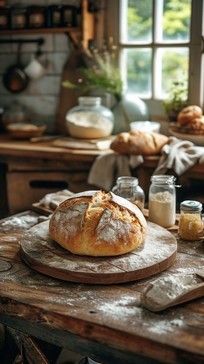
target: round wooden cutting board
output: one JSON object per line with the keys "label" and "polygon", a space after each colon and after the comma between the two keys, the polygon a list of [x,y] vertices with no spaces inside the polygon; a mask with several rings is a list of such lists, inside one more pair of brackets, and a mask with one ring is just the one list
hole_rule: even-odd
{"label": "round wooden cutting board", "polygon": [[45,221],[31,228],[21,239],[21,257],[30,267],[37,271],[56,278],[68,281],[92,284],[109,284],[127,282],[149,277],[162,271],[170,267],[174,262],[176,257],[177,245],[176,238],[169,232],[165,229],[153,223],[148,223],[148,231],[144,245],[137,250],[130,253],[115,257],[94,257],[74,255],[66,250],[50,239],[48,229],[49,221]]}

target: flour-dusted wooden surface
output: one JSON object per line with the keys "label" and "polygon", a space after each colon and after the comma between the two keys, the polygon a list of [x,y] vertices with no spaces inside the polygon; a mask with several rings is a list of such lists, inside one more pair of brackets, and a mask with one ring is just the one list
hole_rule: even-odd
{"label": "flour-dusted wooden surface", "polygon": [[170,267],[174,262],[176,258],[177,244],[175,237],[165,229],[160,227],[156,224],[148,223],[148,232],[144,244],[138,249],[130,253],[116,257],[91,257],[74,255],[65,250],[55,242],[49,238],[49,221],[45,221],[32,228],[20,239],[21,249],[21,257],[30,267],[39,272],[50,276],[68,281],[83,283],[102,284],[122,283],[136,280],[144,278],[157,274]]}
{"label": "flour-dusted wooden surface", "polygon": [[[163,363],[204,363],[204,299],[199,299],[167,310],[161,313],[152,313],[141,307],[140,300],[141,293],[147,285],[154,277],[136,282],[109,286],[87,285],[65,282],[48,277],[34,271],[21,262],[18,240],[22,232],[41,221],[42,217],[33,212],[28,212],[20,216],[14,216],[0,222],[0,320],[5,322],[5,316],[12,325],[16,325],[23,331],[31,331],[35,327],[40,327],[34,332],[40,336],[43,330],[47,330],[51,328],[53,333],[61,333],[61,341],[63,345],[71,345],[66,335],[72,335],[72,349],[78,351],[82,342],[86,342],[86,347],[89,354],[98,348],[98,358],[110,358],[104,363],[110,363],[112,352],[119,352],[120,359],[124,355],[123,363],[129,363],[134,364],[138,355],[157,360]],[[181,273],[191,273],[204,266],[204,242],[179,242],[176,262],[171,268],[155,277]],[[112,363],[122,363],[118,360]]]}

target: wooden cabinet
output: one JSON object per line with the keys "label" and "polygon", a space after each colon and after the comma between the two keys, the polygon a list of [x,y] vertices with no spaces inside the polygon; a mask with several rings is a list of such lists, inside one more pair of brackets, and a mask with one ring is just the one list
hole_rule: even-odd
{"label": "wooden cabinet", "polygon": [[60,191],[58,190],[68,189],[74,192],[78,192],[89,189],[91,189],[87,182],[88,174],[91,164],[87,163],[73,162],[61,163],[58,161],[36,161],[32,160],[32,165],[29,161],[22,163],[10,161],[7,165],[6,179],[7,193],[7,202],[9,213],[14,213],[28,209],[32,206],[32,203],[39,201],[45,194]]}
{"label": "wooden cabinet", "polygon": [[94,188],[87,183],[89,171],[95,158],[103,152],[97,151],[93,151],[53,147],[52,142],[36,143],[24,142],[11,140],[6,136],[0,138],[0,182],[1,186],[0,193],[0,216],[3,217],[11,213],[19,212],[31,208],[32,203],[37,202],[46,194],[64,189],[69,189],[74,192],[78,192]]}

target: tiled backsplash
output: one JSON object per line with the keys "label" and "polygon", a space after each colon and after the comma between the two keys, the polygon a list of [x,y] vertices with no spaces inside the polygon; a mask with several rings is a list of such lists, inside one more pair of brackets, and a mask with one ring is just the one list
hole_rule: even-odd
{"label": "tiled backsplash", "polygon": [[[22,39],[30,38],[28,39],[43,37],[44,39],[44,43],[41,48],[43,52],[42,58],[46,60],[48,64],[48,68],[46,74],[38,80],[30,80],[28,87],[22,93],[16,94],[9,93],[4,86],[2,82],[2,76],[7,67],[15,63],[17,59],[17,44],[13,43],[9,44],[0,44],[0,107],[8,107],[16,100],[23,105],[29,108],[34,122],[46,123],[48,126],[48,130],[52,131],[54,124],[60,87],[62,68],[70,53],[70,43],[67,35],[63,33],[57,34],[36,34],[4,36],[0,36],[3,39],[15,38]],[[22,47],[22,52],[21,61],[26,66],[30,61],[34,55],[37,45],[34,43],[25,43]],[[63,1],[57,0],[36,0],[34,1],[29,1],[29,5],[36,4],[34,5],[66,4],[79,5],[80,1],[76,0]],[[17,0],[11,0],[6,2],[9,5],[15,4]],[[28,2],[22,0],[17,2],[28,6]]]}

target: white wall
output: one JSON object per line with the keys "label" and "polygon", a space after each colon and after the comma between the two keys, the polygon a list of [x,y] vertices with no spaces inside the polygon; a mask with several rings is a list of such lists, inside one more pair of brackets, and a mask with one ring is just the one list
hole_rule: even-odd
{"label": "white wall", "polygon": [[[19,38],[34,38],[43,37],[45,42],[42,47],[43,57],[48,61],[49,65],[46,75],[39,79],[31,81],[25,91],[16,95],[8,92],[3,85],[2,80],[2,76],[6,68],[16,62],[16,56],[17,44],[0,44],[0,107],[9,107],[15,99],[22,104],[29,108],[32,120],[38,122],[47,124],[50,131],[53,129],[61,80],[61,74],[63,66],[70,53],[70,45],[69,40],[66,34],[47,34],[34,34],[10,36],[0,36],[0,39]],[[25,1],[21,0],[17,2],[26,5],[45,5],[61,3],[79,5],[79,0],[59,1],[61,0],[43,0]],[[27,43],[22,45],[22,63],[27,65],[36,51],[36,44],[31,43]],[[15,4],[17,0],[11,0],[6,2],[9,5]]]}

